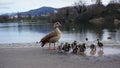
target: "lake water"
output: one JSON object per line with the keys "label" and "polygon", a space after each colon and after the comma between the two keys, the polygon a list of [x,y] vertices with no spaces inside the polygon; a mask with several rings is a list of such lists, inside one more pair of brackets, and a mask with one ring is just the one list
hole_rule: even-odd
{"label": "lake water", "polygon": [[[26,43],[37,42],[44,36],[53,30],[53,29],[52,25],[54,24],[34,24],[18,23],[0,23],[0,43]],[[111,37],[113,41],[120,41],[120,28],[114,29],[116,31],[111,31],[108,29],[101,29],[95,28],[97,29],[91,29],[86,27],[86,29],[82,28],[76,30],[76,27],[72,28],[69,28],[69,31],[65,29],[63,29],[63,27],[65,28],[65,26],[63,26],[60,28],[62,32],[62,36],[60,40],[58,41],[62,42],[65,41],[67,42],[76,40],[79,41],[85,41],[85,38],[88,38],[90,42],[91,41],[95,41],[98,38],[103,41],[108,41],[110,40],[106,38]]]}

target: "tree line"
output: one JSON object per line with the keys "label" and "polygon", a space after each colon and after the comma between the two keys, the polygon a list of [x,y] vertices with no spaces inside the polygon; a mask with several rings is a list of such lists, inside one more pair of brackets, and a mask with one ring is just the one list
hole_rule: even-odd
{"label": "tree line", "polygon": [[77,0],[79,1],[74,3],[76,4],[74,6],[61,8],[54,16],[53,14],[49,17],[51,18],[50,21],[51,22],[59,21],[63,23],[63,24],[75,26],[77,24],[83,24],[87,25],[86,24],[90,24],[89,22],[91,21],[89,20],[96,19],[104,19],[104,25],[102,26],[107,26],[108,24],[112,25],[114,21],[114,19],[116,19],[120,20],[120,0],[111,0],[109,4],[107,5],[103,5],[102,0],[92,0],[96,3],[95,4],[87,5],[86,6],[84,0]]}
{"label": "tree line", "polygon": [[[75,23],[85,24],[89,22],[90,20],[98,18],[103,18],[105,22],[111,22],[111,24],[114,20],[115,19],[120,19],[120,0],[111,0],[109,4],[105,6],[104,4],[103,6],[102,0],[91,0],[96,3],[95,4],[87,5],[86,4],[85,0],[78,0],[78,1],[73,4],[75,4],[74,6],[66,7],[60,9],[56,12],[50,13],[49,16],[45,16],[35,15],[28,14],[25,16],[24,17],[21,13],[17,13],[17,15],[16,16],[12,16],[12,17],[8,15],[4,15],[0,16],[0,22],[18,22],[22,20],[26,21],[27,22],[40,22],[40,20],[45,20],[47,22],[52,22],[59,21],[64,24],[69,25],[67,24],[73,25],[77,24]],[[109,23],[104,23],[107,24]]]}
{"label": "tree line", "polygon": [[38,14],[39,15],[35,15],[29,14],[29,13],[25,15],[21,13],[17,12],[19,13],[11,15],[3,14],[5,15],[0,15],[0,23],[4,23],[17,22],[22,22],[20,21],[29,22],[38,22],[38,23],[42,21],[43,22],[47,22],[48,18],[47,16],[42,16]]}

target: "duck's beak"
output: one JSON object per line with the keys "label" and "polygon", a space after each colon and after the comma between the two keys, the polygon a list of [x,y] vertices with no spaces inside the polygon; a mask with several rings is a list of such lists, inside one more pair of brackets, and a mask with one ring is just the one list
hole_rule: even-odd
{"label": "duck's beak", "polygon": [[61,27],[62,26],[59,22],[59,26]]}

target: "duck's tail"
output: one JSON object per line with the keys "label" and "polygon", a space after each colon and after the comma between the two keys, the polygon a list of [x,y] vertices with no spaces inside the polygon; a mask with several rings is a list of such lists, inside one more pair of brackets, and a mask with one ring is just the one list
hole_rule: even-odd
{"label": "duck's tail", "polygon": [[45,43],[40,41],[41,42],[39,42],[41,47],[44,47]]}

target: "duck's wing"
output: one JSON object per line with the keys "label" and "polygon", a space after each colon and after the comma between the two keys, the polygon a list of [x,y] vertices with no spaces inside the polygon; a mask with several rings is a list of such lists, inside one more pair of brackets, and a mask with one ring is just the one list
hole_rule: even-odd
{"label": "duck's wing", "polygon": [[42,45],[41,44],[42,48],[48,40],[53,37],[57,35],[56,32],[55,33],[54,31],[50,33],[43,37],[40,42]]}

